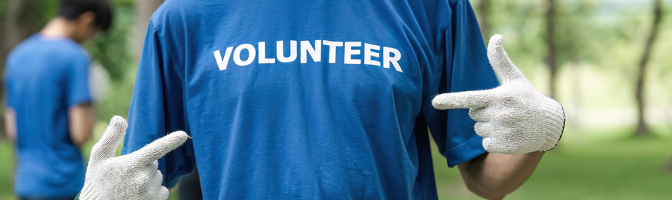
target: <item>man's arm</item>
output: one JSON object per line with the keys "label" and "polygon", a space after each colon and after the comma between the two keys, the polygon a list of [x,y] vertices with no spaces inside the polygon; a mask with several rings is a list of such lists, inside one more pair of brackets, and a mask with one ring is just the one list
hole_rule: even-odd
{"label": "man's arm", "polygon": [[535,152],[518,155],[513,155],[490,153],[486,153],[467,162],[458,165],[459,170],[468,189],[479,196],[489,199],[502,199],[506,195],[514,191],[524,183],[532,174],[544,153],[545,152]]}
{"label": "man's arm", "polygon": [[501,35],[496,35],[491,38],[487,54],[491,65],[502,81],[502,85],[495,89],[448,93],[439,95],[433,99],[432,104],[436,109],[450,109],[469,108],[469,115],[475,122],[474,129],[475,133],[483,138],[482,143],[484,149],[488,152],[458,166],[468,188],[473,192],[483,197],[491,199],[500,199],[522,185],[529,177],[536,167],[544,152],[552,150],[558,143],[564,130],[565,118],[564,111],[559,103],[543,95],[527,80],[522,72],[513,64],[504,50]]}
{"label": "man's arm", "polygon": [[93,110],[92,105],[88,103],[73,106],[68,110],[69,128],[70,133],[70,137],[73,143],[78,146],[82,145],[85,142],[91,137],[92,130],[95,123],[95,116]]}

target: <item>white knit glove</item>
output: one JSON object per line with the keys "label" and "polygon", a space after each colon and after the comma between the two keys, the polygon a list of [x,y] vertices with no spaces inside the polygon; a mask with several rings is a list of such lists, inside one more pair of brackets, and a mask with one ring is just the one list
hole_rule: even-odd
{"label": "white knit glove", "polygon": [[188,137],[186,133],[182,131],[177,131],[165,136],[134,152],[123,156],[115,157],[115,152],[117,147],[123,139],[128,125],[122,117],[115,116],[111,119],[110,124],[101,139],[93,146],[88,167],[84,186],[79,196],[80,200],[166,200],[169,196],[169,190],[161,185],[163,178],[162,174],[158,169],[158,159],[181,145],[186,141]]}
{"label": "white knit glove", "polygon": [[501,35],[495,35],[490,40],[487,54],[491,65],[502,81],[502,85],[496,88],[488,90],[447,93],[436,96],[431,103],[434,107],[441,110],[449,109],[470,108],[469,113],[470,117],[476,121],[475,133],[484,138],[483,145],[486,151],[494,153],[501,153],[514,155],[532,152],[548,151],[554,148],[559,141],[564,129],[565,117],[563,109],[559,103],[543,95],[530,83],[519,69],[511,62],[503,48]]}

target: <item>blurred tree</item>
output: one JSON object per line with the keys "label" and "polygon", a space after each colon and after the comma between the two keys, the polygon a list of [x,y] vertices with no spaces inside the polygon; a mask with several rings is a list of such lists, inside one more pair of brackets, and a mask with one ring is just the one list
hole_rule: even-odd
{"label": "blurred tree", "polygon": [[[96,113],[99,119],[103,121],[107,121],[114,115],[126,116],[129,107],[133,89],[135,72],[135,68],[137,65],[137,60],[140,56],[144,38],[144,34],[151,16],[154,11],[163,1],[151,0],[111,0],[115,7],[113,26],[109,31],[101,34],[96,40],[91,43],[87,44],[87,48],[91,54],[94,60],[100,62],[110,75],[110,86],[107,93],[109,94],[104,99],[99,99],[96,105]],[[130,24],[135,24],[132,26],[127,26]],[[137,32],[141,29],[141,33]]]}
{"label": "blurred tree", "polygon": [[[0,58],[0,78],[4,70],[5,58],[12,48],[28,37],[41,29],[45,25],[56,10],[56,2],[48,0],[7,0],[0,2],[0,31]],[[0,115],[0,137],[4,137],[4,115]],[[4,92],[2,87],[0,87],[0,99],[3,99]],[[4,108],[0,110],[4,112]]]}
{"label": "blurred tree", "polygon": [[110,79],[109,88],[107,88],[107,95],[100,99],[98,99],[95,105],[97,118],[102,121],[107,121],[114,115],[125,116],[130,106],[130,99],[132,94],[134,79],[134,70],[133,52],[131,51],[134,46],[131,40],[133,26],[128,26],[128,24],[133,24],[135,19],[136,13],[134,13],[134,0],[112,0],[114,8],[113,24],[111,29],[106,32],[102,33],[93,41],[85,45],[95,61],[100,63],[110,75]]}
{"label": "blurred tree", "polygon": [[645,75],[648,63],[651,55],[652,47],[657,37],[658,32],[662,16],[662,4],[661,0],[655,0],[653,7],[653,20],[651,25],[651,29],[647,38],[638,67],[637,77],[635,89],[635,98],[637,102],[637,116],[638,114],[637,124],[636,135],[641,136],[646,136],[651,135],[650,131],[646,123],[645,118],[645,106],[644,87]]}
{"label": "blurred tree", "polygon": [[3,31],[0,32],[0,59],[0,65],[4,70],[4,59],[11,49],[22,41],[42,28],[56,11],[56,4],[54,1],[44,0],[8,0],[0,2],[0,24]]}
{"label": "blurred tree", "polygon": [[546,61],[549,68],[550,73],[549,80],[549,97],[555,99],[556,97],[556,82],[558,67],[557,63],[556,48],[556,36],[555,38],[557,24],[556,19],[556,4],[555,0],[546,0],[546,36],[547,50]]}
{"label": "blurred tree", "polygon": [[598,34],[596,26],[593,19],[595,11],[599,2],[588,0],[577,1],[571,2],[565,2],[558,13],[558,28],[556,37],[557,59],[560,66],[565,66],[570,68],[571,78],[570,84],[562,86],[571,88],[571,95],[568,95],[565,99],[568,107],[565,108],[568,115],[569,123],[574,124],[573,129],[575,133],[581,129],[580,125],[582,121],[580,111],[581,107],[582,91],[581,67],[585,66],[589,63],[594,62],[599,55],[600,49],[604,43],[602,38],[597,38],[593,36]]}
{"label": "blurred tree", "polygon": [[543,62],[544,40],[545,35],[542,28],[544,23],[543,17],[544,13],[544,9],[540,9],[543,5],[544,1],[527,1],[515,0],[513,1],[490,1],[491,5],[490,13],[488,13],[489,29],[490,34],[500,33],[504,35],[505,39],[505,44],[508,53],[521,70],[527,74],[531,70],[535,69],[538,64]]}
{"label": "blurred tree", "polygon": [[600,1],[592,0],[575,0],[568,4],[566,0],[562,5],[556,5],[556,23],[555,36],[556,63],[559,68],[567,64],[576,65],[582,62],[593,62],[597,61],[596,57],[599,57],[599,50],[602,46],[603,42],[601,38],[595,36],[601,28],[597,27],[594,21],[596,8]]}
{"label": "blurred tree", "polygon": [[33,14],[34,13],[44,13],[44,7],[39,0],[8,0],[6,3],[7,9],[3,21],[3,51],[3,55],[20,42],[41,29],[44,24],[42,16]]}
{"label": "blurred tree", "polygon": [[136,62],[139,60],[141,53],[147,28],[151,17],[154,12],[165,0],[135,0],[135,10],[137,17],[136,17],[134,34],[133,38],[134,42],[133,50],[134,58]]}
{"label": "blurred tree", "polygon": [[133,23],[133,4],[132,0],[111,0],[113,8],[113,17],[112,26],[108,31],[100,33],[93,41],[89,42],[84,45],[91,55],[93,60],[100,63],[107,71],[112,81],[120,81],[124,79],[131,63],[132,63],[132,58],[130,53],[128,53],[128,39],[130,28],[126,25]]}
{"label": "blurred tree", "polygon": [[490,28],[491,27],[489,18],[489,14],[491,11],[491,0],[481,0],[478,5],[478,18],[482,35],[486,44],[488,43],[489,37],[491,37]]}
{"label": "blurred tree", "polygon": [[133,11],[132,4],[128,7],[116,5],[114,12],[112,28],[106,32],[100,33],[98,37],[94,40],[85,44],[85,46],[94,60],[100,63],[108,72],[112,81],[119,81],[124,79],[127,71],[131,69],[132,59],[131,55],[128,51],[129,45],[128,38],[131,28],[125,24],[133,23]]}

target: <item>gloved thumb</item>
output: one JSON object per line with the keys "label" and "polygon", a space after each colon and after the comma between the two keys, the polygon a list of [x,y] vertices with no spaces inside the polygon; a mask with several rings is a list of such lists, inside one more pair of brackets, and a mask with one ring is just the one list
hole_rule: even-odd
{"label": "gloved thumb", "polygon": [[110,121],[110,123],[100,140],[94,145],[91,151],[91,157],[94,158],[101,159],[110,157],[114,157],[117,147],[123,139],[126,132],[128,125],[125,119],[119,116],[114,116]]}
{"label": "gloved thumb", "polygon": [[487,53],[488,58],[491,65],[494,70],[501,79],[503,83],[521,79],[526,79],[524,75],[513,63],[508,56],[503,47],[503,36],[498,34],[492,36],[489,42]]}

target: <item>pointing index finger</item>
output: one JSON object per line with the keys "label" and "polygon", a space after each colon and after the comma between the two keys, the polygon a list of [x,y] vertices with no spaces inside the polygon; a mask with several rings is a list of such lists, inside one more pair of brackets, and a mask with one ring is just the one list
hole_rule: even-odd
{"label": "pointing index finger", "polygon": [[493,90],[497,89],[497,88],[489,90],[469,91],[463,92],[447,93],[441,94],[437,96],[432,100],[432,104],[434,108],[441,110],[453,109],[468,108],[476,108],[485,107],[491,100],[495,94]]}
{"label": "pointing index finger", "polygon": [[142,164],[149,164],[154,161],[159,159],[180,146],[187,140],[189,136],[183,131],[177,131],[158,139],[144,147],[128,155],[132,161],[141,163]]}

